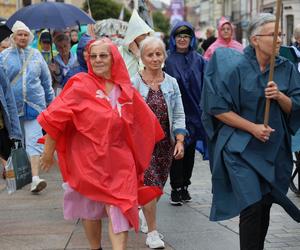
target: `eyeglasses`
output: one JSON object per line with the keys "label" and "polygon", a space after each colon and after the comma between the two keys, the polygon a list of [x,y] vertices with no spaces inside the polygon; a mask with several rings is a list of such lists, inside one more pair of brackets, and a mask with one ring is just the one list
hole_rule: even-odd
{"label": "eyeglasses", "polygon": [[98,56],[101,60],[103,60],[107,59],[110,55],[109,53],[108,53],[103,53],[99,54],[90,54],[90,59],[92,60],[96,60]]}
{"label": "eyeglasses", "polygon": [[178,36],[177,34],[175,38],[178,40],[182,39],[186,40],[191,38],[191,36],[186,34],[178,34]]}
{"label": "eyeglasses", "polygon": [[[258,34],[254,36],[263,36],[261,37],[265,36],[274,37],[274,33],[270,33],[272,34]],[[278,33],[278,37],[282,39],[284,38],[286,34]]]}

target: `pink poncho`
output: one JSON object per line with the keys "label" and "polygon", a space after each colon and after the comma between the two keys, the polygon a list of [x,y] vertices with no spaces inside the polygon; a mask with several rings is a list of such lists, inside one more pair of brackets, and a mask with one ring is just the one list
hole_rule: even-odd
{"label": "pink poncho", "polygon": [[220,47],[232,48],[235,49],[240,52],[243,52],[243,45],[236,41],[231,37],[230,41],[225,41],[221,35],[221,30],[223,25],[226,24],[230,24],[233,31],[233,25],[224,17],[222,17],[219,22],[218,27],[218,35],[219,35],[216,41],[212,44],[210,46],[205,53],[204,56],[205,59],[208,60],[210,59],[216,49]]}

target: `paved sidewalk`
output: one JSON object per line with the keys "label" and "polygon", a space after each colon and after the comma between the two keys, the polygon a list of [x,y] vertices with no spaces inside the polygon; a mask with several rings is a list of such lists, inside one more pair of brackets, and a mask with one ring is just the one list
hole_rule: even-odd
{"label": "paved sidewalk", "polygon": [[[265,246],[265,250],[300,250],[300,224],[291,219],[283,209],[274,203],[271,210],[271,216],[270,225],[266,239]],[[198,212],[209,217],[209,212],[211,200],[211,188],[210,177],[211,177],[207,163],[200,160],[199,153],[197,156],[197,162],[193,174],[193,182],[191,190],[192,197],[194,198],[193,202],[187,205],[193,208]],[[229,220],[216,223],[217,222],[210,222],[220,225],[224,230],[233,232],[238,237],[238,218],[236,218]],[[288,196],[300,209],[300,197],[295,195],[293,192],[289,191]],[[202,248],[205,250],[230,249],[234,248]]]}
{"label": "paved sidewalk", "polygon": [[[9,250],[20,249],[24,250],[47,249],[55,250],[64,249],[82,250],[88,248],[81,223],[77,221],[73,222],[64,221],[62,213],[62,193],[61,182],[59,172],[53,168],[50,172],[42,175],[48,182],[48,188],[38,195],[32,195],[29,191],[29,185],[20,190],[12,195],[8,195],[5,189],[5,182],[0,179],[0,250]],[[208,163],[201,160],[198,154],[193,177],[193,183],[190,189],[193,201],[181,207],[173,207],[169,203],[170,186],[166,186],[165,194],[159,203],[158,210],[158,229],[165,236],[166,250],[238,250],[238,218],[218,223],[208,221],[211,198],[211,192],[210,175]],[[266,245],[266,250],[300,250],[300,225],[290,219],[280,207],[273,205],[271,216],[271,223]],[[137,234],[130,232],[128,249],[137,249],[141,250],[148,249],[145,244],[145,235],[141,233]],[[103,239],[102,243],[105,250],[111,249],[106,229],[108,225],[104,225]],[[296,197],[292,192],[288,194],[300,208],[300,197]]]}
{"label": "paved sidewalk", "polygon": [[[7,194],[4,181],[0,180],[0,250],[10,250],[19,249],[23,250],[42,249],[56,250],[57,249],[88,249],[88,243],[85,237],[82,225],[80,221],[71,222],[63,220],[62,205],[63,190],[61,187],[61,180],[60,175],[57,169],[53,169],[48,173],[40,175],[47,180],[48,187],[39,194],[33,195],[29,192],[30,184],[22,189],[11,195]],[[131,231],[129,240],[128,249],[148,249],[145,244],[145,235],[141,233],[137,234]],[[103,227],[103,236],[102,247],[106,250],[111,249],[108,237],[106,221]],[[165,249],[173,249],[169,247]]]}

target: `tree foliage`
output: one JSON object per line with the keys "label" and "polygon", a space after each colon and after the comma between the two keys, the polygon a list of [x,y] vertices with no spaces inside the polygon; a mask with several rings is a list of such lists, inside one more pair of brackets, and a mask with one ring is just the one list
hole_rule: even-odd
{"label": "tree foliage", "polygon": [[153,19],[154,27],[155,31],[159,31],[164,33],[168,35],[170,27],[169,18],[167,17],[162,13],[158,11],[155,12],[154,11],[152,15]]}
{"label": "tree foliage", "polygon": [[[112,18],[118,19],[122,8],[122,4],[117,3],[112,0],[91,0],[90,2],[90,6],[93,18],[96,20],[101,20],[105,19]],[[124,21],[128,21],[131,15],[132,14],[128,11],[130,10],[125,9],[124,14]],[[86,10],[88,9],[88,5],[86,0],[83,7],[85,11]]]}

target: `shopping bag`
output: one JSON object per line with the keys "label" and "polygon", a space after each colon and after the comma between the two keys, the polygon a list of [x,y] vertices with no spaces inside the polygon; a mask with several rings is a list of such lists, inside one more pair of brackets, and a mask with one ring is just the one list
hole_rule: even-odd
{"label": "shopping bag", "polygon": [[16,184],[16,189],[20,189],[26,185],[32,182],[31,164],[26,151],[23,147],[19,147],[21,148],[12,149],[11,154],[11,160],[13,167],[15,176]]}

